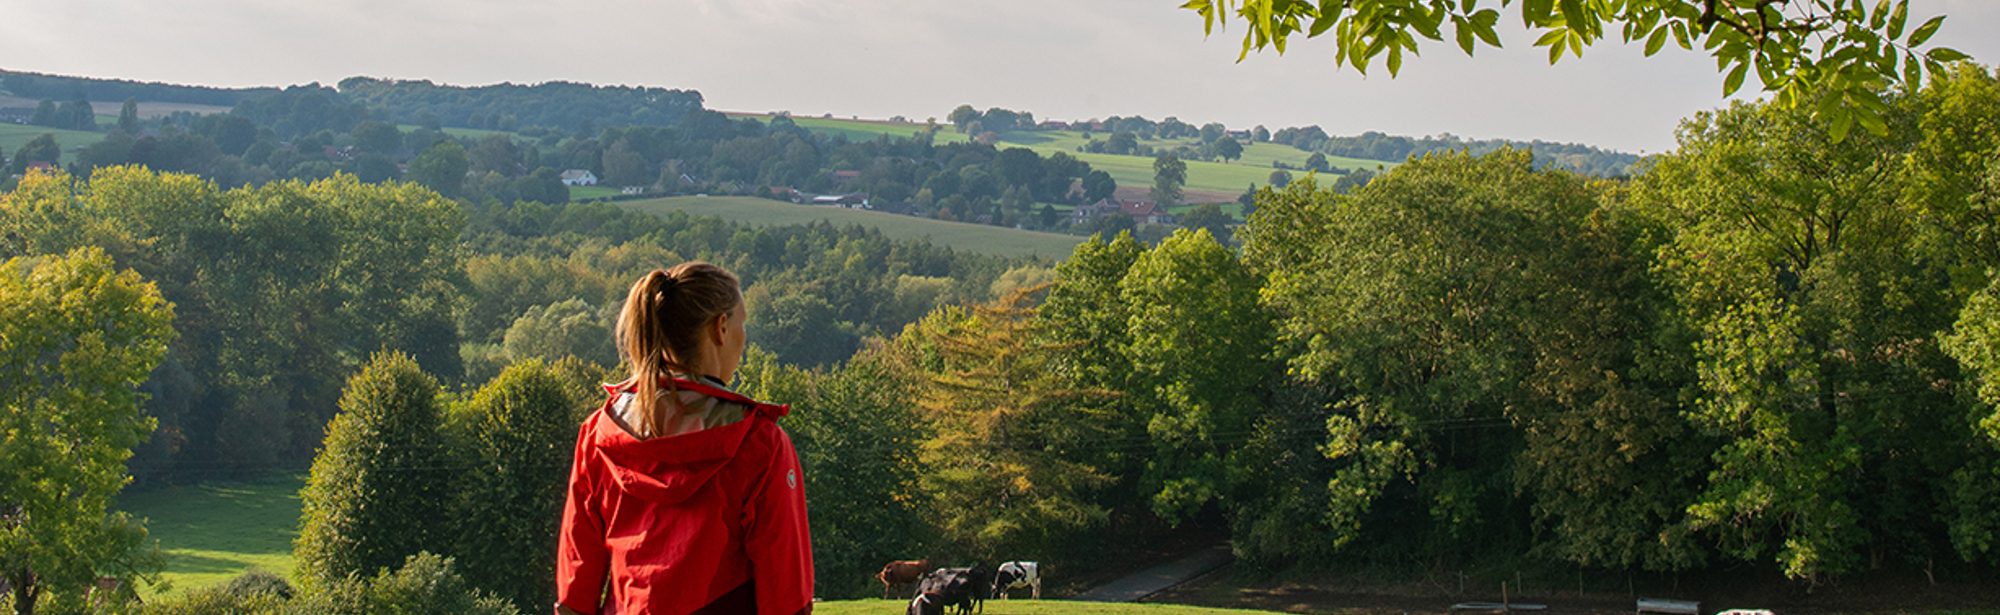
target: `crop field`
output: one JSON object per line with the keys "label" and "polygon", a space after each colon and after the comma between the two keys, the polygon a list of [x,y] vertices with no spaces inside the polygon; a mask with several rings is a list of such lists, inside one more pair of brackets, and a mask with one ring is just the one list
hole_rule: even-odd
{"label": "crop field", "polygon": [[304,475],[290,475],[263,481],[240,483],[212,483],[190,487],[177,487],[120,496],[117,508],[146,520],[151,539],[156,540],[167,558],[163,578],[171,584],[166,594],[218,584],[254,566],[289,578],[293,571],[292,542],[296,536],[302,504],[297,494],[304,485]]}
{"label": "crop field", "polygon": [[933,244],[949,246],[956,250],[1013,256],[1035,254],[1059,259],[1066,258],[1083,239],[1075,236],[921,218],[883,212],[801,205],[750,197],[709,197],[688,196],[619,202],[620,207],[657,214],[679,209],[693,215],[716,216],[739,223],[764,226],[804,224],[824,220],[840,226],[857,225],[879,229],[887,236],[899,239],[928,238]]}
{"label": "crop field", "polygon": [[59,162],[59,166],[72,162],[72,152],[74,148],[91,144],[103,139],[105,134],[92,132],[52,129],[47,127],[0,123],[0,149],[4,149],[6,157],[11,158],[19,148],[27,142],[43,134],[54,134],[57,142],[62,146],[63,155]]}

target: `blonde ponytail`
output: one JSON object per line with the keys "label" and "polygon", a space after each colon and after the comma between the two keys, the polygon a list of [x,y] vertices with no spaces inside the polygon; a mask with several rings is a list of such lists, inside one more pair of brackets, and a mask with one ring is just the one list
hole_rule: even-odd
{"label": "blonde ponytail", "polygon": [[[703,262],[690,262],[665,270],[656,269],[642,276],[630,289],[617,321],[617,342],[621,354],[631,371],[638,419],[634,431],[645,437],[661,434],[670,412],[678,412],[679,405],[672,377],[674,373],[692,373],[692,367],[699,364],[699,341],[703,326],[718,315],[728,313],[742,302],[737,278],[722,268]],[[662,384],[667,389],[663,392],[672,405],[659,404]]]}

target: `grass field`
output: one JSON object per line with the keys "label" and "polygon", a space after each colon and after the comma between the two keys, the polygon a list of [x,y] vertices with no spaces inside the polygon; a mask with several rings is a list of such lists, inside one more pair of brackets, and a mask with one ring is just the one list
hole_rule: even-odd
{"label": "grass field", "polygon": [[[793,116],[792,120],[799,126],[817,133],[845,135],[849,140],[873,140],[883,135],[899,138],[907,138],[927,128],[922,123],[903,123],[869,120],[848,120]],[[969,140],[969,136],[955,132],[948,124],[934,136],[934,143],[964,142]],[[732,118],[749,118],[768,123],[772,116],[765,114],[734,112],[724,112]]]}
{"label": "grass field", "polygon": [[[1249,614],[1268,615],[1268,611],[1252,611],[1154,603],[1119,603],[1079,602],[1063,600],[1016,600],[986,600],[981,610],[984,615],[1240,615]],[[905,612],[909,600],[867,600],[830,601],[813,604],[813,615],[897,615]]]}
{"label": "grass field", "polygon": [[621,189],[617,187],[605,186],[572,186],[568,189],[571,200],[580,200],[621,196]]}
{"label": "grass field", "polygon": [[5,156],[11,158],[23,144],[43,134],[54,134],[57,142],[62,146],[63,155],[58,164],[65,165],[72,161],[72,150],[77,147],[92,144],[105,138],[105,133],[52,129],[47,127],[0,123],[0,150],[4,150]]}
{"label": "grass field", "polygon": [[956,250],[1012,256],[1034,254],[1061,259],[1067,257],[1082,238],[1066,235],[920,218],[880,212],[800,205],[750,197],[671,197],[667,198],[619,202],[619,206],[638,211],[661,213],[671,210],[681,210],[693,215],[715,216],[741,223],[766,226],[803,224],[823,220],[842,226],[853,224],[880,229],[886,235],[900,239],[928,238],[933,244],[949,246]]}
{"label": "grass field", "polygon": [[304,484],[304,475],[293,475],[254,483],[218,483],[129,494],[120,497],[118,509],[146,519],[151,538],[157,540],[167,557],[164,578],[171,583],[169,594],[220,583],[254,566],[288,577],[293,572],[292,541],[296,536],[301,504],[298,493]]}

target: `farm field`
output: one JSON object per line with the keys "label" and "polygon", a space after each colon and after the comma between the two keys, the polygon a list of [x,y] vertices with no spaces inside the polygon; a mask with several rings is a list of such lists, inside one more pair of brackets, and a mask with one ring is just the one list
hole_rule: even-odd
{"label": "farm field", "polygon": [[[138,115],[143,119],[150,119],[168,115],[181,111],[187,111],[200,115],[229,112],[233,107],[186,103],[138,101],[137,106]],[[93,112],[101,118],[107,117],[114,122],[123,104],[123,100],[115,101],[90,101]],[[38,105],[41,100],[8,95],[0,95],[0,107],[19,107],[32,108]],[[56,100],[59,104],[67,100]]]}
{"label": "farm field", "polygon": [[614,197],[621,195],[621,188],[605,186],[570,186],[569,190],[571,201],[578,201],[590,199]]}
{"label": "farm field", "polygon": [[27,142],[45,133],[54,134],[57,142],[62,146],[63,155],[59,162],[59,166],[72,162],[72,150],[77,147],[88,145],[101,140],[105,137],[105,133],[53,129],[47,127],[0,123],[0,149],[4,149],[6,157],[11,158],[19,148]]}
{"label": "farm field", "polygon": [[[220,583],[254,566],[289,578],[293,572],[292,541],[296,537],[301,506],[298,494],[305,481],[304,475],[290,475],[263,481],[239,483],[220,482],[122,495],[116,508],[146,520],[151,539],[157,541],[167,560],[163,578],[171,584],[166,593],[176,593]],[[149,588],[142,590],[142,597],[150,597],[154,592]]]}
{"label": "farm field", "polygon": [[837,225],[857,225],[879,229],[887,236],[899,239],[928,238],[933,244],[951,247],[956,250],[1013,256],[1035,254],[1059,259],[1066,258],[1082,238],[1074,236],[920,218],[881,212],[801,205],[750,197],[708,197],[687,196],[618,202],[623,208],[657,214],[679,209],[693,215],[716,216],[740,223],[769,226],[802,224],[825,220]]}

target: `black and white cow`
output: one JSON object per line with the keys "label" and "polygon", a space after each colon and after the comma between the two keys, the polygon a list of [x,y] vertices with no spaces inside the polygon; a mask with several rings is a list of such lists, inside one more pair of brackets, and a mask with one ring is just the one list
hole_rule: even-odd
{"label": "black and white cow", "polygon": [[1031,589],[1032,598],[1040,600],[1041,580],[1038,563],[1029,561],[1010,561],[999,566],[995,579],[994,594],[997,599],[1007,599],[1009,590],[1026,587]]}

